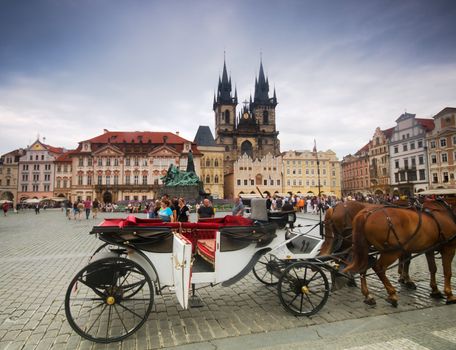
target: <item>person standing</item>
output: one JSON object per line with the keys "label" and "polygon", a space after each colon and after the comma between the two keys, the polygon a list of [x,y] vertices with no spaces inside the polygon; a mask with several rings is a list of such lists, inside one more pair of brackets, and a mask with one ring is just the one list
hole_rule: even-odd
{"label": "person standing", "polygon": [[2,209],[5,217],[6,217],[8,212],[9,206],[8,202],[5,201],[2,205]]}
{"label": "person standing", "polygon": [[90,219],[89,218],[92,205],[91,200],[87,199],[84,202],[84,207],[86,216],[86,220]]}
{"label": "person standing", "polygon": [[240,197],[235,197],[234,205],[232,209],[232,215],[235,216],[242,216],[244,212],[244,205]]}
{"label": "person standing", "polygon": [[203,200],[203,205],[199,207],[198,212],[198,221],[201,219],[213,218],[215,216],[215,212],[213,207],[212,207],[210,202],[207,198]]}
{"label": "person standing", "polygon": [[77,204],[78,214],[78,218],[80,221],[82,217],[82,213],[84,209],[84,205],[82,201],[80,199]]}
{"label": "person standing", "polygon": [[38,215],[40,211],[40,208],[39,203],[36,203],[35,206],[35,214]]}
{"label": "person standing", "polygon": [[184,198],[179,198],[178,202],[177,211],[177,221],[180,222],[187,222],[189,221],[190,211],[188,207],[185,202]]}
{"label": "person standing", "polygon": [[173,212],[171,208],[170,209],[170,204],[169,200],[165,199],[164,198],[161,202],[161,205],[158,215],[162,221],[167,222],[173,222]]}
{"label": "person standing", "polygon": [[93,219],[96,219],[97,217],[98,212],[99,210],[100,204],[97,199],[98,198],[95,198],[92,204],[92,207]]}

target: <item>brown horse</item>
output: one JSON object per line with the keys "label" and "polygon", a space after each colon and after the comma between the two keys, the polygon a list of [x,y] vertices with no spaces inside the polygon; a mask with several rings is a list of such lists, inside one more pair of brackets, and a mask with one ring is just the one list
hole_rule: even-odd
{"label": "brown horse", "polygon": [[[395,289],[386,276],[386,269],[403,254],[440,251],[442,258],[443,270],[445,279],[444,288],[448,304],[456,302],[456,297],[452,295],[451,282],[451,264],[456,250],[456,215],[444,201],[428,201],[423,204],[423,212],[409,209],[388,207],[380,208],[366,208],[359,212],[353,220],[353,262],[344,270],[351,272],[361,272],[361,289],[366,303],[371,304],[376,303],[369,293],[365,274],[368,268],[369,252],[371,246],[379,252],[380,256],[373,266],[374,271],[383,283],[388,293],[388,300],[393,306],[397,306],[398,298]],[[431,286],[433,293],[438,293],[435,276],[431,276]]]}
{"label": "brown horse", "polygon": [[[352,247],[352,222],[354,217],[362,210],[366,208],[374,209],[375,208],[383,208],[384,206],[355,201],[350,201],[339,203],[334,207],[327,210],[324,221],[325,227],[325,239],[319,254],[320,256],[330,255],[336,252],[349,252]],[[405,285],[409,289],[416,289],[416,286],[409,274],[410,255],[405,255],[400,257],[400,262],[398,266],[399,282]],[[431,252],[426,255],[428,263],[429,270],[434,279],[435,277],[436,269],[434,256]],[[442,297],[441,293],[437,290],[433,290],[432,297]]]}

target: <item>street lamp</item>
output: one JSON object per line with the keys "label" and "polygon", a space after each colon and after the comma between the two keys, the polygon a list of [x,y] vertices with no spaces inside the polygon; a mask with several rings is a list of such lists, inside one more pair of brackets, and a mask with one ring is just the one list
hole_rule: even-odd
{"label": "street lamp", "polygon": [[320,226],[319,224],[320,235],[323,239],[324,235],[323,234],[322,215],[322,210],[321,191],[320,172],[320,161],[319,161],[317,149],[316,145],[316,141],[314,138],[314,144],[313,153],[315,154],[317,165],[317,170],[318,190],[318,200],[319,212],[319,216]]}

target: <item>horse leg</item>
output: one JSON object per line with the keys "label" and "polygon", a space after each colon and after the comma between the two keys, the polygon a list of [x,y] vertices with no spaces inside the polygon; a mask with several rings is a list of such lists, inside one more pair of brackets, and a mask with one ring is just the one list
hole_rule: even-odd
{"label": "horse leg", "polygon": [[388,294],[388,298],[387,300],[392,306],[397,307],[398,303],[398,299],[397,295],[396,290],[390,282],[386,275],[386,269],[399,258],[400,255],[396,253],[382,253],[373,268],[379,278],[382,282]]}
{"label": "horse leg", "polygon": [[435,261],[434,251],[431,251],[426,253],[426,258],[430,275],[430,280],[431,294],[430,294],[432,298],[439,299],[443,298],[443,294],[439,291],[438,286],[437,288],[436,277],[437,267]]}
{"label": "horse leg", "polygon": [[366,272],[365,270],[364,272],[360,273],[361,291],[365,298],[364,301],[367,305],[374,305],[377,303],[372,295],[370,295],[367,285]]}
{"label": "horse leg", "polygon": [[407,253],[404,253],[399,259],[398,269],[399,277],[399,281],[400,283],[405,285],[406,288],[412,290],[416,290],[416,285],[410,277],[409,274],[409,270],[411,259],[411,254]]}
{"label": "horse leg", "polygon": [[455,248],[443,247],[441,252],[442,256],[442,260],[444,276],[444,292],[447,298],[446,304],[456,304],[456,297],[452,293],[451,282],[452,272],[452,268],[451,264],[455,254]]}

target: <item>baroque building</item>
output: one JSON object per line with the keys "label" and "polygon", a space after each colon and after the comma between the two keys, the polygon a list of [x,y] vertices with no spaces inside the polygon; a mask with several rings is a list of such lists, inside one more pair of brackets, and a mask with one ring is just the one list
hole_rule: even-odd
{"label": "baroque building", "polygon": [[253,159],[261,159],[269,153],[275,156],[280,156],[280,143],[278,139],[278,132],[276,129],[276,111],[277,101],[275,89],[272,97],[269,96],[269,81],[264,72],[262,62],[260,62],[259,76],[255,80],[255,87],[254,98],[250,97],[250,101],[245,101],[244,105],[238,115],[236,108],[238,103],[237,90],[232,95],[232,84],[231,77],[228,77],[226,65],[224,61],[222,77],[219,77],[217,92],[214,96],[213,109],[215,116],[215,138],[216,144],[224,147],[225,151],[224,162],[225,174],[229,174],[233,172],[234,168],[234,162],[245,154]]}
{"label": "baroque building", "polygon": [[456,184],[456,108],[450,107],[446,107],[433,117],[435,127],[427,135],[426,139],[428,152],[429,166],[430,189],[445,188],[455,188]]}
{"label": "baroque building", "polygon": [[342,196],[357,195],[365,195],[370,193],[369,149],[369,144],[366,144],[353,155],[348,155],[344,157],[341,163],[342,175]]}
{"label": "baroque building", "polygon": [[73,201],[79,199],[97,199],[106,203],[115,202],[121,200],[145,200],[155,198],[162,182],[160,178],[167,174],[168,167],[172,164],[182,170],[186,169],[189,151],[193,153],[196,173],[200,174],[200,153],[195,144],[171,132],[117,132],[104,130],[104,133],[91,139],[79,142],[79,146],[70,156],[72,160],[72,186],[71,197]]}
{"label": "baroque building", "polygon": [[31,198],[36,198],[40,199],[45,198],[52,198],[54,191],[54,182],[55,176],[54,161],[65,152],[63,148],[55,147],[45,144],[38,139],[33,144],[24,150],[24,155],[21,156],[19,160],[18,179],[18,197],[21,201]]}
{"label": "baroque building", "polygon": [[390,193],[390,172],[389,149],[389,142],[394,128],[383,130],[377,127],[371,140],[369,143],[369,156],[370,188],[370,192],[378,196],[388,194]]}
{"label": "baroque building", "polygon": [[[288,151],[282,153],[283,165],[283,192],[290,192],[294,194],[298,193],[305,194],[312,193],[317,196],[319,192],[318,181],[320,177],[320,193],[323,195],[334,195],[340,198],[341,192],[341,186],[340,163],[335,153],[331,150],[314,152],[307,150],[301,151]],[[320,171],[320,175],[318,178],[318,168]],[[317,156],[319,164],[317,164]]]}
{"label": "baroque building", "polygon": [[433,119],[416,118],[416,114],[404,113],[396,120],[397,124],[392,133],[389,145],[390,161],[390,176],[393,193],[397,195],[405,195],[409,196],[421,191],[428,189],[429,185],[428,168],[428,164],[426,148],[426,133],[431,132],[434,128],[434,123]]}
{"label": "baroque building", "polygon": [[200,162],[201,170],[200,179],[203,183],[204,191],[209,194],[214,198],[224,198],[224,161],[225,147],[216,144],[209,126],[199,126],[197,133],[193,142],[197,145],[198,149],[202,154]]}
{"label": "baroque building", "polygon": [[54,186],[54,197],[57,197],[69,199],[71,198],[72,167],[72,160],[70,156],[74,151],[67,151],[55,159],[54,164],[55,173]]}
{"label": "baroque building", "polygon": [[5,154],[0,157],[0,200],[9,200],[14,203],[19,201],[17,196],[18,188],[19,158],[24,154],[24,150],[20,149],[15,150]]}

